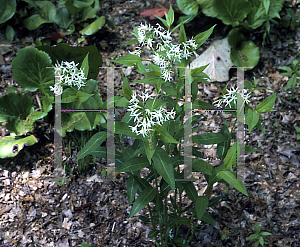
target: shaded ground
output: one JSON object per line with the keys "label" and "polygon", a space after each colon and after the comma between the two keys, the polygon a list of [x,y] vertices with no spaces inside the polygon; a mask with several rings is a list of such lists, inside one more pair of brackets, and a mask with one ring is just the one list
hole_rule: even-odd
{"label": "shaded ground", "polygon": [[[93,182],[90,177],[98,173],[95,169],[86,176],[76,175],[74,180],[68,179],[68,183],[60,186],[55,184],[58,175],[53,169],[53,121],[39,121],[33,132],[40,140],[39,145],[27,148],[15,158],[0,160],[0,242],[1,246],[79,246],[84,241],[91,242],[93,246],[155,246],[152,240],[147,238],[151,225],[145,225],[138,219],[138,215],[128,219],[130,208],[126,202],[126,174],[118,174],[118,180],[111,182]],[[300,47],[300,32],[288,30],[277,26],[271,26],[271,42],[266,45],[260,64],[251,71],[246,72],[246,78],[253,81],[253,77],[266,79],[259,82],[259,86],[269,87],[277,92],[279,96],[274,109],[277,111],[262,115],[266,134],[254,130],[246,135],[246,144],[262,151],[247,155],[245,164],[238,167],[239,175],[244,182],[249,196],[248,198],[230,187],[219,184],[214,187],[214,195],[223,195],[223,201],[214,207],[208,209],[208,213],[219,223],[219,227],[214,227],[202,222],[196,230],[191,246],[253,246],[253,241],[244,241],[248,236],[254,233],[253,227],[255,222],[262,226],[262,230],[273,234],[267,238],[270,246],[299,246],[300,233],[299,206],[299,181],[300,167],[299,163],[300,145],[297,141],[294,125],[300,127],[299,108],[299,89],[295,90],[293,98],[289,103],[290,91],[282,91],[288,79],[280,77],[278,67],[287,66],[297,57],[297,51]],[[128,50],[133,50],[134,46],[127,46],[125,50],[121,45],[132,39],[132,26],[138,26],[141,22],[150,21],[139,16],[140,12],[155,7],[154,0],[143,3],[132,1],[103,1],[100,11],[115,22],[116,30],[105,28],[92,37],[87,38],[86,44],[96,45],[103,56],[103,67],[108,66],[111,58],[128,54]],[[20,31],[15,42],[7,46],[10,51],[3,55],[5,64],[0,71],[2,78],[0,89],[1,96],[8,85],[16,85],[13,79],[10,62],[19,49],[33,44],[35,38],[56,33],[54,29],[41,28],[33,32]],[[220,113],[204,113],[201,122],[209,129],[217,130],[226,118],[230,123],[230,117]],[[186,26],[187,36],[194,36],[212,26],[212,19],[198,18]],[[220,96],[216,86],[203,86],[199,87],[199,94],[205,101],[212,102]],[[203,50],[214,40],[226,37],[223,24],[219,22],[212,36],[203,46]],[[250,100],[254,106],[269,95],[268,91],[262,90]],[[202,176],[195,174],[196,184],[200,195],[204,192],[206,184]],[[100,84],[101,93],[105,97],[106,76],[105,71],[100,71],[98,80]],[[204,154],[213,162],[217,162],[212,148],[204,149]],[[257,34],[249,36],[257,45],[261,45],[262,35]],[[130,81],[137,79],[136,71],[125,71]],[[76,35],[67,38],[67,44],[76,45]],[[120,77],[116,74],[116,89],[122,85]],[[68,160],[71,167],[75,167],[75,155]],[[231,83],[235,83],[234,71],[231,71]],[[10,134],[2,128],[2,136]],[[228,188],[228,195],[223,193],[223,188]],[[187,230],[183,226],[181,234],[186,234]],[[221,236],[227,234],[227,239],[221,241]],[[224,88],[225,83],[215,84]],[[147,215],[148,211],[144,210],[140,214]],[[157,21],[153,20],[150,25],[155,25]],[[98,169],[102,162],[97,161]],[[176,1],[170,1],[174,7]],[[289,45],[287,40],[293,41]],[[190,200],[183,200],[188,204]]]}

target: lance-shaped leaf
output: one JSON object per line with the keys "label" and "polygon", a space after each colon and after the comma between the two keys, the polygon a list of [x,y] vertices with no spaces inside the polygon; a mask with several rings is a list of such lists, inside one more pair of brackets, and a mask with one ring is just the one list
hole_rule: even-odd
{"label": "lance-shaped leaf", "polygon": [[260,113],[265,113],[271,111],[273,106],[274,106],[276,98],[276,93],[273,94],[269,96],[262,102],[256,107],[256,111]]}
{"label": "lance-shaped leaf", "polygon": [[242,181],[237,179],[236,180],[236,175],[233,171],[223,170],[218,172],[218,177],[226,181],[226,182],[245,195],[248,196],[246,189]]}
{"label": "lance-shaped leaf", "polygon": [[179,144],[181,144],[173,138],[167,131],[164,127],[158,124],[157,123],[154,127],[155,130],[157,131],[158,135],[157,137],[161,140],[165,142]]}
{"label": "lance-shaped leaf", "polygon": [[208,145],[217,144],[222,142],[226,140],[225,139],[223,135],[219,133],[205,133],[200,135],[192,136],[192,141],[199,144]]}
{"label": "lance-shaped leaf", "polygon": [[111,60],[111,62],[114,62],[122,64],[129,66],[132,66],[139,62],[143,61],[142,60],[139,56],[132,54],[128,55],[127,55],[119,58],[115,60]]}
{"label": "lance-shaped leaf", "polygon": [[155,169],[158,171],[158,172],[171,187],[172,190],[176,189],[175,188],[175,182],[173,165],[167,153],[162,149],[157,149],[153,157],[152,157],[154,164]]}
{"label": "lance-shaped leaf", "polygon": [[128,205],[132,205],[130,204],[132,203],[137,192],[140,187],[140,186],[136,180],[135,180],[133,176],[131,176],[127,179],[126,188],[127,186],[127,191]]}
{"label": "lance-shaped leaf", "polygon": [[240,148],[237,142],[237,140],[230,148],[227,153],[224,162],[224,167],[232,169],[232,167],[236,167],[238,158],[239,158],[240,152]]}
{"label": "lance-shaped leaf", "polygon": [[132,207],[130,214],[128,217],[130,218],[132,217],[146,206],[150,202],[155,198],[156,194],[156,188],[151,187],[147,187],[149,188],[146,188],[140,193]]}
{"label": "lance-shaped leaf", "polygon": [[195,203],[195,208],[198,220],[202,220],[202,218],[208,206],[209,202],[208,198],[206,197],[208,196],[198,196]]}
{"label": "lance-shaped leaf", "polygon": [[133,157],[125,162],[120,166],[116,169],[116,172],[131,172],[139,170],[150,166],[150,164],[147,158],[141,157]]}

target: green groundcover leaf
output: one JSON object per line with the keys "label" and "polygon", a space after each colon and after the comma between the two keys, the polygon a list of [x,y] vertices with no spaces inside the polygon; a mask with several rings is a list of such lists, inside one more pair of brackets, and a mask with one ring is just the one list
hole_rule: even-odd
{"label": "green groundcover leaf", "polygon": [[43,84],[49,81],[54,81],[54,70],[50,68],[52,65],[51,60],[48,54],[33,47],[25,47],[18,52],[16,57],[12,60],[12,66],[14,78],[19,85],[24,88],[24,92],[33,92],[38,89],[43,90],[44,85]]}
{"label": "green groundcover leaf", "polygon": [[18,136],[6,136],[0,139],[0,158],[7,158],[16,156],[25,146],[29,146],[33,145],[38,142],[38,139],[33,135],[23,138]]}
{"label": "green groundcover leaf", "polygon": [[16,9],[16,0],[0,0],[0,24],[4,23],[5,22],[11,18],[15,13]]}
{"label": "green groundcover leaf", "polygon": [[102,16],[100,17],[96,20],[83,29],[84,30],[79,31],[80,34],[87,35],[92,35],[94,34],[104,26],[105,22],[105,16]]}

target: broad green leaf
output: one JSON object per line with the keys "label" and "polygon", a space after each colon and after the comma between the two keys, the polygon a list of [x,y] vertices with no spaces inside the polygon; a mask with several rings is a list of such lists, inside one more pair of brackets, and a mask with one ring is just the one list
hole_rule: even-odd
{"label": "broad green leaf", "polygon": [[51,23],[55,23],[56,15],[56,8],[54,4],[50,1],[35,1],[35,3],[41,10],[42,15],[45,19]]}
{"label": "broad green leaf", "polygon": [[151,164],[151,160],[154,154],[156,149],[157,137],[152,133],[150,133],[147,138],[145,138],[143,139],[145,151],[146,151],[147,158],[150,164]]}
{"label": "broad green leaf", "polygon": [[94,1],[95,0],[74,0],[73,5],[77,8],[86,8],[92,5]]}
{"label": "broad green leaf", "polygon": [[25,47],[18,52],[16,57],[13,59],[12,64],[14,78],[19,85],[24,88],[24,92],[33,92],[39,89],[43,92],[44,90],[44,84],[49,81],[54,81],[54,69],[51,69],[52,66],[50,57],[44,52],[37,49],[33,47]]}
{"label": "broad green leaf", "polygon": [[259,113],[265,113],[271,111],[273,106],[274,106],[276,99],[276,93],[273,94],[269,96],[262,102],[256,107],[256,111]]}
{"label": "broad green leaf", "polygon": [[242,181],[236,179],[236,174],[234,172],[230,171],[226,171],[222,170],[224,171],[219,171],[218,174],[219,177],[224,180],[229,184],[242,193],[247,196],[248,196],[246,189]]}
{"label": "broad green leaf", "polygon": [[84,8],[81,16],[81,20],[85,21],[86,20],[90,18],[95,18],[99,9],[99,0],[95,0],[94,5],[94,7],[90,6],[86,8]]}
{"label": "broad green leaf", "polygon": [[157,123],[154,127],[155,130],[157,131],[158,135],[157,134],[158,139],[159,139],[165,142],[179,144],[181,144],[171,136],[164,127],[158,124]]}
{"label": "broad green leaf", "polygon": [[174,171],[173,166],[167,153],[162,149],[157,149],[153,157],[152,157],[154,165],[155,168],[158,172],[171,187],[172,190],[176,189],[175,188],[175,184]]}
{"label": "broad green leaf", "polygon": [[123,64],[128,66],[132,66],[141,61],[143,60],[139,57],[139,56],[131,54],[130,55],[126,55],[117,59],[113,60],[110,61],[113,62]]}
{"label": "broad green leaf", "polygon": [[199,220],[202,220],[202,218],[208,206],[209,202],[208,197],[206,196],[198,196],[195,203],[195,208],[197,216],[198,221]]}
{"label": "broad green leaf", "polygon": [[208,145],[217,144],[222,142],[226,140],[225,139],[223,135],[219,133],[204,133],[206,134],[195,135],[197,136],[192,136],[192,141],[198,144]]}
{"label": "broad green leaf", "polygon": [[17,136],[6,136],[1,138],[0,141],[0,158],[7,158],[16,156],[25,146],[29,146],[33,145],[38,142],[38,139],[33,135],[31,135],[24,138]]}
{"label": "broad green leaf", "polygon": [[224,167],[232,169],[232,167],[236,167],[237,165],[237,161],[239,158],[240,152],[240,148],[237,142],[237,140],[229,149],[225,157],[224,162]]}
{"label": "broad green leaf", "polygon": [[226,25],[231,25],[234,27],[236,26],[247,17],[251,10],[251,3],[243,0],[213,0],[212,3],[212,7],[214,12],[218,13],[217,19],[218,18]]}
{"label": "broad green leaf", "polygon": [[104,26],[105,22],[105,16],[102,16],[100,17],[96,20],[83,29],[84,30],[79,31],[80,34],[85,35],[92,35],[94,34]]}
{"label": "broad green leaf", "polygon": [[58,24],[60,28],[62,28],[67,29],[70,25],[72,21],[70,14],[67,8],[63,7],[64,8],[59,8],[57,11],[56,17],[55,21],[57,25]]}
{"label": "broad green leaf", "polygon": [[259,120],[259,114],[254,111],[249,107],[246,113],[245,120],[245,124],[247,124],[249,128],[249,132],[251,132],[251,130],[255,127]]}
{"label": "broad green leaf", "polygon": [[229,148],[226,144],[228,140],[229,136],[229,131],[226,119],[220,133],[221,134],[224,136],[225,140],[227,139],[227,141],[222,142],[217,145],[217,153],[218,157],[222,160],[223,156],[225,156],[227,152],[227,151]]}
{"label": "broad green leaf", "polygon": [[132,217],[146,206],[150,202],[155,198],[156,194],[156,188],[151,187],[147,187],[149,188],[146,188],[140,193],[132,207],[131,211],[128,217],[128,218],[132,218]]}
{"label": "broad green leaf", "polygon": [[243,41],[240,48],[234,47],[232,47],[231,51],[230,58],[234,64],[238,67],[252,67],[256,66],[259,60],[260,56],[259,49],[255,44],[253,41]]}
{"label": "broad green leaf", "polygon": [[194,202],[196,202],[196,201],[198,197],[198,193],[193,183],[194,182],[186,182],[188,183],[183,183],[183,187],[186,192],[187,196]]}
{"label": "broad green leaf", "polygon": [[146,167],[149,167],[150,165],[150,164],[147,158],[143,157],[133,157],[125,162],[120,166],[116,169],[116,172],[130,172],[137,171]]}
{"label": "broad green leaf", "polygon": [[181,11],[183,13],[186,15],[194,15],[198,14],[198,11],[199,7],[196,0],[177,0],[176,2],[178,7]]}
{"label": "broad green leaf", "polygon": [[36,29],[41,25],[45,23],[51,23],[51,22],[46,20],[39,15],[40,14],[37,14],[33,15],[23,20],[23,24],[27,29],[32,30]]}
{"label": "broad green leaf", "polygon": [[212,17],[217,17],[218,14],[216,13],[212,7],[212,0],[197,0],[197,2],[200,6],[201,10],[201,12],[207,16]]}
{"label": "broad green leaf", "polygon": [[0,24],[4,23],[11,18],[15,14],[16,10],[16,0],[0,0]]}
{"label": "broad green leaf", "polygon": [[196,159],[195,157],[192,161],[192,171],[195,172],[202,172],[204,174],[208,175],[212,175],[213,171],[213,166],[211,165],[207,162],[201,159]]}
{"label": "broad green leaf", "polygon": [[77,161],[89,155],[95,150],[106,140],[107,136],[107,132],[102,131],[93,135],[90,139],[80,151],[77,157]]}
{"label": "broad green leaf", "polygon": [[167,15],[165,12],[167,22],[169,27],[173,24],[174,20],[174,12],[171,5],[170,4],[170,8]]}

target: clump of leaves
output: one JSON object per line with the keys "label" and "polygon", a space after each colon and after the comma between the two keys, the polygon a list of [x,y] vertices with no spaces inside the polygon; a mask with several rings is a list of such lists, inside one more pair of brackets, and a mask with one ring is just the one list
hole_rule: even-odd
{"label": "clump of leaves", "polygon": [[256,223],[255,222],[254,228],[256,232],[256,234],[252,234],[245,240],[257,240],[254,245],[254,247],[260,246],[258,245],[261,244],[261,246],[264,246],[265,243],[267,243],[263,238],[269,235],[271,235],[271,233],[267,232],[261,232],[261,226],[260,226]]}

